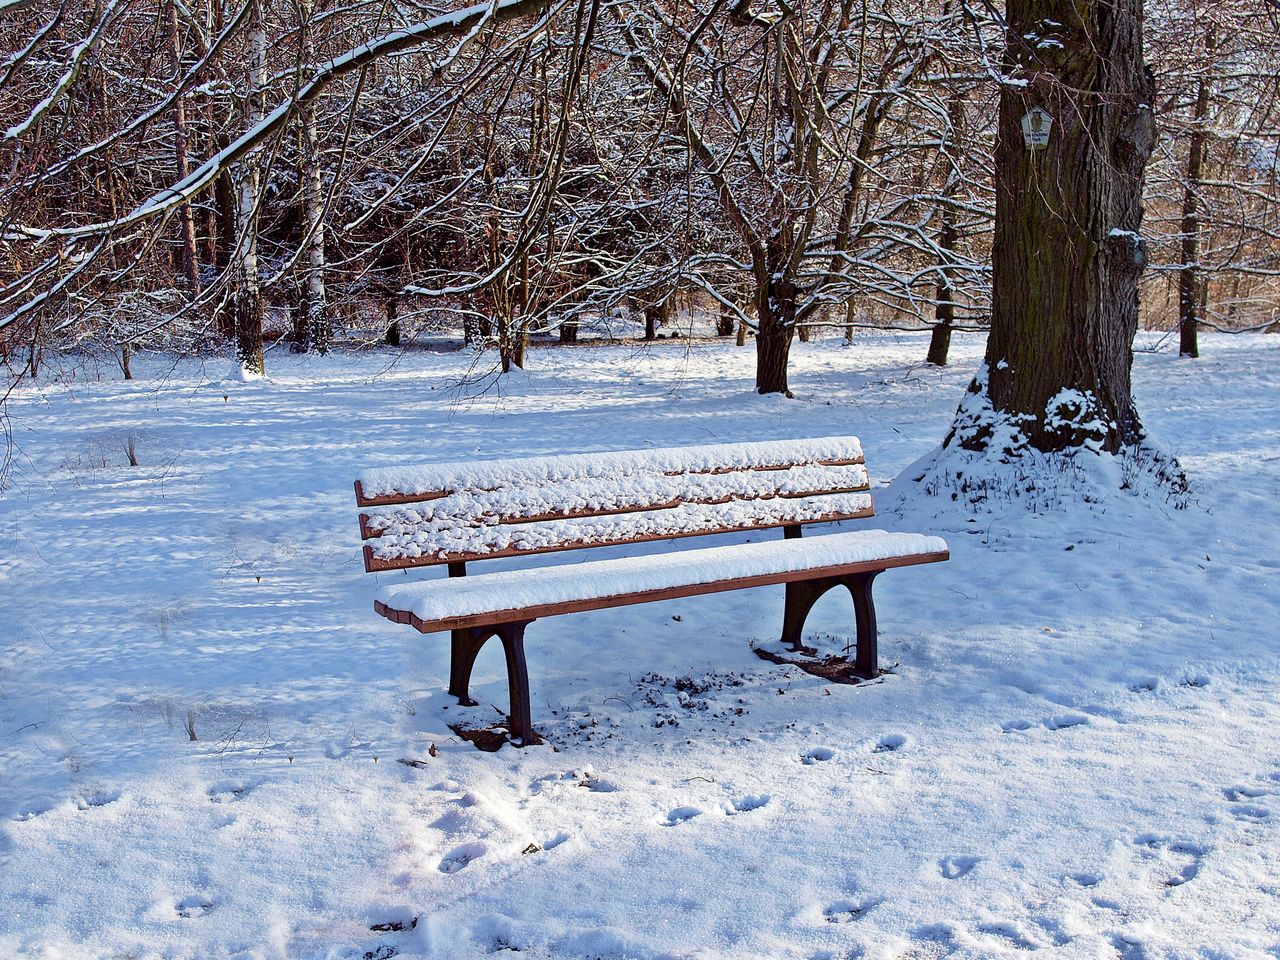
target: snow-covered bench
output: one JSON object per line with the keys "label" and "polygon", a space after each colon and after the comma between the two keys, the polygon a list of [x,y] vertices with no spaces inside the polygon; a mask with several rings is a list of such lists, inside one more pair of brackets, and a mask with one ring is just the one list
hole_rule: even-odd
{"label": "snow-covered bench", "polygon": [[[848,587],[854,600],[857,640],[855,671],[864,678],[877,675],[877,631],[870,586],[875,576],[888,568],[946,560],[948,546],[938,537],[866,529],[800,539],[802,525],[869,517],[874,514],[862,449],[857,438],[824,438],[383,468],[367,471],[355,483],[362,535],[366,570],[376,572],[445,564],[450,577],[382,586],[374,603],[377,613],[425,633],[451,631],[450,693],[469,705],[470,672],[482,647],[492,636],[501,639],[506,655],[510,697],[509,738],[522,744],[534,742],[523,641],[526,627],[536,619],[562,614],[779,583],[787,585],[782,640],[799,651],[805,618],[818,598],[835,586]],[[736,544],[466,576],[471,561],[778,527],[784,530],[784,540]]]}

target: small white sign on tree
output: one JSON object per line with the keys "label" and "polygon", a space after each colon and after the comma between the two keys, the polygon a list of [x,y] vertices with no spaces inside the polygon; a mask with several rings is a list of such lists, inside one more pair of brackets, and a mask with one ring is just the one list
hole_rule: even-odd
{"label": "small white sign on tree", "polygon": [[1022,127],[1024,139],[1027,149],[1032,150],[1045,149],[1048,145],[1053,118],[1043,108],[1036,106],[1022,118]]}

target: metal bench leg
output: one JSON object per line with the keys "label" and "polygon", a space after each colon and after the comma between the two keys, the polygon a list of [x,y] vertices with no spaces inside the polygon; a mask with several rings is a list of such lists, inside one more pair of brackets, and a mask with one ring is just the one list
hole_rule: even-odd
{"label": "metal bench leg", "polygon": [[526,747],[535,741],[531,718],[529,687],[524,647],[524,633],[529,621],[499,625],[495,630],[503,645],[507,663],[510,712],[508,720],[508,734],[512,741]]}
{"label": "metal bench leg", "polygon": [[493,629],[474,628],[451,631],[451,656],[449,693],[458,698],[460,704],[467,706],[475,706],[476,702],[470,698],[469,684],[475,662],[483,646],[494,633]]}
{"label": "metal bench leg", "polygon": [[881,570],[851,576],[846,583],[852,595],[855,610],[856,630],[856,652],[854,668],[857,675],[865,679],[870,679],[879,676],[877,626],[872,591],[872,583]]}
{"label": "metal bench leg", "polygon": [[838,582],[828,578],[791,582],[785,584],[785,595],[784,618],[781,643],[794,652],[810,656],[816,654],[816,649],[803,645],[802,641],[803,629],[808,616],[818,599]]}

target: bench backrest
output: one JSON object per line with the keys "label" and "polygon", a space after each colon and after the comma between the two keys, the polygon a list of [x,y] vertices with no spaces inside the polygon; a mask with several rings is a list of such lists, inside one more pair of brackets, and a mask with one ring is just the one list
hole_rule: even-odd
{"label": "bench backrest", "polygon": [[857,438],[838,437],[797,441],[774,441],[384,468],[367,471],[355,482],[358,505],[373,508],[360,515],[366,568],[369,572],[583,548],[867,517],[874,514],[862,450]]}

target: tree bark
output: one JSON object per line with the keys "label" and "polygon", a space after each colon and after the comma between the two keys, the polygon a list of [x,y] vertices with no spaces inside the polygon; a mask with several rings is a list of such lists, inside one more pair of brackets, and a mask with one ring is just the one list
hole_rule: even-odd
{"label": "tree bark", "polygon": [[942,223],[939,234],[938,244],[943,253],[944,262],[940,264],[940,279],[936,289],[935,323],[933,327],[926,362],[932,365],[943,366],[947,364],[955,315],[954,292],[949,264],[949,258],[955,246],[956,232],[954,221],[954,211],[949,207],[944,207]]}
{"label": "tree bark", "polygon": [[[986,355],[986,378],[976,380],[970,392],[987,394],[992,410],[1018,430],[1012,443],[1050,452],[1088,446],[1113,452],[1142,438],[1141,424],[1131,396],[1132,344],[1138,321],[1138,281],[1148,259],[1141,236],[1143,173],[1154,143],[1153,82],[1143,63],[1142,0],[1008,0],[1005,75],[1028,83],[1002,85],[995,167],[997,204],[993,259],[993,317]],[[1033,106],[1043,106],[1054,119],[1048,148],[1032,151],[1024,145],[1020,121]],[[948,441],[981,451],[997,433],[992,425],[966,420],[963,411]]]}
{"label": "tree bark", "polygon": [[398,297],[393,293],[388,293],[385,299],[386,325],[384,339],[387,346],[401,346],[401,330],[398,318]]}
{"label": "tree bark", "polygon": [[[323,354],[328,352],[331,339],[331,326],[325,286],[325,203],[315,100],[309,100],[302,108],[303,195],[306,261],[306,315],[304,319],[306,339],[303,349]],[[314,60],[312,29],[313,0],[298,0],[302,24],[302,54],[304,67]]]}
{"label": "tree bark", "polygon": [[[227,276],[232,269],[238,235],[236,190],[231,165],[227,165],[217,176],[213,189],[214,211],[210,214],[217,228],[210,233],[213,251],[212,260],[220,276]],[[218,94],[208,97],[208,124],[213,133],[214,153],[220,153],[230,145],[231,140],[226,128],[229,119],[219,107]],[[216,320],[221,334],[232,341],[236,338],[234,291],[218,312]],[[209,0],[211,34],[218,35],[224,30],[224,13],[222,0]],[[233,276],[230,283],[236,283]]]}
{"label": "tree bark", "polygon": [[718,337],[728,337],[733,335],[735,327],[735,313],[732,308],[725,304],[720,304],[716,331]]}
{"label": "tree bark", "polygon": [[[243,234],[240,238],[238,263],[232,280],[230,298],[231,313],[235,326],[237,358],[245,371],[260,375],[265,373],[263,345],[263,309],[260,280],[258,274],[257,231],[257,206],[261,177],[259,167],[260,157],[251,157],[241,175],[238,221]],[[262,117],[266,79],[266,30],[260,0],[249,0],[252,5],[249,26],[252,49],[248,75],[249,94],[246,103],[246,126],[253,127]]]}
{"label": "tree bark", "polygon": [[[1179,308],[1180,356],[1198,358],[1198,334],[1201,279],[1199,232],[1199,201],[1206,136],[1205,122],[1208,114],[1209,88],[1206,76],[1202,72],[1197,83],[1197,92],[1191,133],[1189,139],[1181,225],[1181,265],[1178,282]],[[1206,47],[1213,49],[1211,37]]]}
{"label": "tree bark", "polygon": [[789,397],[788,372],[789,351],[795,330],[795,320],[797,289],[795,283],[771,273],[766,281],[758,285],[757,294],[758,325],[756,335],[757,364],[756,389],[759,394],[780,393]]}
{"label": "tree bark", "polygon": [[[182,267],[188,294],[193,299],[200,295],[199,261],[194,214],[190,203],[183,203],[179,209],[179,220],[182,237]],[[184,99],[180,97],[175,103],[174,130],[175,171],[179,181],[186,179],[190,172],[188,153],[189,138],[186,121]],[[180,26],[176,0],[170,0],[168,7],[170,66],[176,83],[180,81],[182,72]]]}
{"label": "tree bark", "polygon": [[947,128],[941,151],[946,165],[946,171],[942,194],[941,223],[938,236],[939,260],[939,280],[936,289],[935,321],[926,360],[931,365],[943,366],[947,365],[955,312],[953,274],[954,254],[958,238],[955,209],[952,202],[960,185],[959,156],[959,137],[963,114],[964,99],[957,89],[948,99]]}

